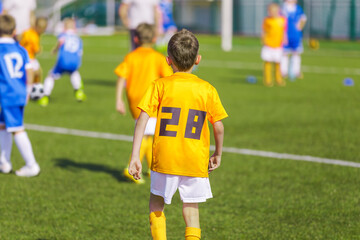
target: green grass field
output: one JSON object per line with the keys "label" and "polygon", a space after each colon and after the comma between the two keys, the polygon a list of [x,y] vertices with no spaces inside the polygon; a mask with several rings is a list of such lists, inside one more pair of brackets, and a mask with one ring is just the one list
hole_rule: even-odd
{"label": "green grass field", "polygon": [[[359,106],[360,98],[360,44],[355,42],[321,42],[320,51],[312,51],[305,47],[303,58],[304,79],[288,83],[286,87],[265,88],[262,84],[262,76],[259,39],[249,38],[234,38],[234,51],[227,53],[220,51],[220,38],[212,36],[199,36],[203,60],[195,73],[216,87],[230,118],[223,121],[226,129],[224,146],[345,160],[360,163],[360,110]],[[0,176],[0,239],[63,239],[67,240],[84,239],[150,239],[148,216],[149,178],[145,177],[147,184],[135,185],[123,179],[121,172],[127,163],[131,147],[129,142],[64,135],[27,130],[42,171],[39,177],[28,179],[19,178],[13,174]],[[210,176],[214,198],[200,206],[202,235],[204,240],[249,239],[360,239],[360,169],[333,165],[224,153],[221,167]],[[26,110],[25,122],[35,124],[109,133],[132,135],[134,124],[129,112],[125,117],[115,112],[115,88],[116,78],[113,71],[129,50],[127,34],[108,37],[84,37],[84,60],[80,71],[83,77],[88,100],[83,103],[76,103],[68,76],[57,81],[48,107],[43,108],[31,101]],[[166,207],[167,233],[170,240],[184,239],[184,229],[179,196],[175,194],[172,205]],[[53,66],[56,58],[49,53],[56,40],[53,36],[43,36],[43,53],[38,57],[45,73]],[[12,156],[13,168],[18,169],[24,164],[14,144]],[[346,76],[355,79],[355,87],[346,87],[341,83]],[[245,81],[248,75],[255,75],[259,82],[251,85]]]}

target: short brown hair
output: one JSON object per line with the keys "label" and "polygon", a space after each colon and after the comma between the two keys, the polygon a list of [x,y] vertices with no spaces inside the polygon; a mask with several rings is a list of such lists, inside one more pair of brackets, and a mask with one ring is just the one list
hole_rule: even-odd
{"label": "short brown hair", "polygon": [[152,43],[155,36],[155,30],[153,25],[146,23],[142,23],[136,28],[135,32],[135,36],[138,37],[140,45],[141,44],[145,44]]}
{"label": "short brown hair", "polygon": [[15,19],[11,16],[7,14],[2,14],[4,15],[0,15],[0,37],[4,35],[11,35],[13,34],[16,27]]}
{"label": "short brown hair", "polygon": [[182,30],[174,34],[170,40],[168,44],[168,54],[179,71],[186,71],[190,69],[195,63],[198,53],[199,47],[199,43],[197,39],[194,34],[189,31],[183,28]]}
{"label": "short brown hair", "polygon": [[47,18],[43,17],[38,17],[37,19],[36,17],[35,26],[43,29],[46,29],[48,22]]}

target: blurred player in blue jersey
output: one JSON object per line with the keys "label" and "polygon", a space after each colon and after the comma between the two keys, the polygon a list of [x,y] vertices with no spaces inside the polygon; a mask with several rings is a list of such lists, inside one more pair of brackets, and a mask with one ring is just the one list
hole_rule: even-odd
{"label": "blurred player in blue jersey", "polygon": [[160,36],[159,36],[157,40],[156,47],[160,52],[165,52],[166,54],[167,46],[167,45],[170,39],[177,31],[177,27],[173,18],[173,0],[160,0],[159,9],[159,13],[160,17],[158,18],[159,20],[159,29],[158,31]]}
{"label": "blurred player in blue jersey", "polygon": [[12,136],[14,136],[14,140],[26,164],[25,166],[15,172],[16,175],[24,177],[32,177],[40,174],[40,168],[35,159],[30,141],[24,129],[23,120],[24,110],[27,100],[26,85],[32,83],[32,72],[29,57],[27,51],[16,42],[13,38],[15,35],[15,20],[11,15],[4,14],[0,16],[0,102],[1,106],[0,121],[0,147],[1,151],[0,158],[0,173],[10,173],[12,169],[12,165],[10,160],[12,145]]}
{"label": "blurred player in blue jersey", "polygon": [[[282,9],[282,13],[287,19],[287,35],[288,43],[284,47],[284,54],[281,63],[281,71],[283,76],[292,79],[298,78],[302,77],[301,68],[301,56],[300,56],[303,51],[302,38],[302,31],[306,23],[307,19],[301,7],[297,4],[297,0],[285,0]],[[291,58],[289,59],[290,54]]]}
{"label": "blurred player in blue jersey", "polygon": [[58,56],[56,64],[47,77],[44,81],[44,96],[39,101],[40,106],[47,106],[49,102],[49,97],[53,89],[56,80],[60,78],[62,74],[66,73],[71,75],[70,76],[71,83],[75,91],[75,98],[80,102],[85,100],[86,96],[83,90],[83,86],[80,74],[78,70],[81,65],[83,46],[81,38],[77,35],[75,31],[76,27],[75,20],[69,18],[64,20],[64,32],[58,36],[58,43],[53,52],[58,52]]}

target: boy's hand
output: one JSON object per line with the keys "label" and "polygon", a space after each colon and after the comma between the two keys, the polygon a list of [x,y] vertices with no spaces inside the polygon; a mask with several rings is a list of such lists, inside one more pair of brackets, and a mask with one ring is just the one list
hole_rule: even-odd
{"label": "boy's hand", "polygon": [[117,101],[116,104],[116,109],[120,114],[125,115],[126,111],[126,108],[124,102],[120,100],[121,101]]}
{"label": "boy's hand", "polygon": [[130,175],[131,175],[137,180],[141,179],[142,165],[139,159],[132,159],[129,165],[128,171]]}
{"label": "boy's hand", "polygon": [[221,162],[221,155],[217,155],[213,154],[210,158],[209,160],[209,164],[208,169],[209,173],[210,173],[214,170],[220,166]]}

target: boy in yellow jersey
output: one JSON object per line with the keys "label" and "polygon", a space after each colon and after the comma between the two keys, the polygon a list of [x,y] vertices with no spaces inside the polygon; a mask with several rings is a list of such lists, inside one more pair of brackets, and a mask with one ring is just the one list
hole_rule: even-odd
{"label": "boy in yellow jersey", "polygon": [[[168,54],[167,61],[174,71],[172,76],[161,78],[153,82],[137,107],[142,110],[135,128],[132,156],[128,171],[136,179],[140,179],[142,167],[139,156],[141,141],[148,119],[156,113],[158,119],[155,132],[153,146],[153,158],[151,166],[151,191],[149,207],[151,232],[153,239],[162,240],[166,239],[166,221],[164,213],[164,203],[170,204],[173,195],[178,188],[183,204],[183,216],[186,224],[185,235],[185,240],[197,240],[201,238],[198,203],[203,202],[212,197],[208,173],[220,166],[224,132],[224,127],[221,120],[228,116],[222,105],[216,89],[207,82],[190,73],[195,65],[199,64],[201,57],[198,53],[199,45],[198,41],[192,33],[185,29],[173,35],[168,44]],[[209,158],[210,135],[207,119],[213,126],[216,147],[214,154]]]}
{"label": "boy in yellow jersey", "polygon": [[[122,96],[124,87],[126,88],[126,91],[129,105],[132,116],[136,121],[140,115],[140,111],[137,107],[141,99],[152,82],[160,77],[168,76],[172,74],[171,68],[167,65],[165,57],[163,55],[152,49],[152,47],[155,41],[155,30],[153,26],[144,22],[138,26],[135,31],[135,42],[140,46],[127,55],[122,63],[115,68],[115,73],[118,77],[116,95],[116,110],[124,115],[126,111]],[[145,135],[142,144],[140,158],[141,160],[145,156],[147,160],[149,169],[151,164],[152,154],[152,143],[155,130],[156,120],[156,115],[152,115],[146,127]],[[128,172],[128,168],[124,168],[124,175],[136,183],[144,183],[144,179],[138,180],[134,179]]]}
{"label": "boy in yellow jersey", "polygon": [[262,41],[264,45],[261,52],[261,57],[264,61],[264,82],[263,80],[265,86],[272,87],[273,85],[272,66],[275,65],[275,77],[276,83],[280,86],[285,86],[285,82],[282,77],[280,66],[280,62],[282,57],[282,47],[284,42],[286,42],[286,19],[280,15],[280,8],[278,4],[272,3],[268,7],[268,17],[265,18],[263,22],[263,28]]}
{"label": "boy in yellow jersey", "polygon": [[34,75],[34,84],[42,82],[41,81],[41,69],[40,65],[38,61],[35,57],[40,51],[40,35],[44,33],[47,27],[47,19],[43,17],[39,17],[41,18],[37,18],[35,22],[35,26],[29,29],[22,34],[20,44],[22,46],[26,49],[28,53],[30,58],[30,62],[33,69]]}

